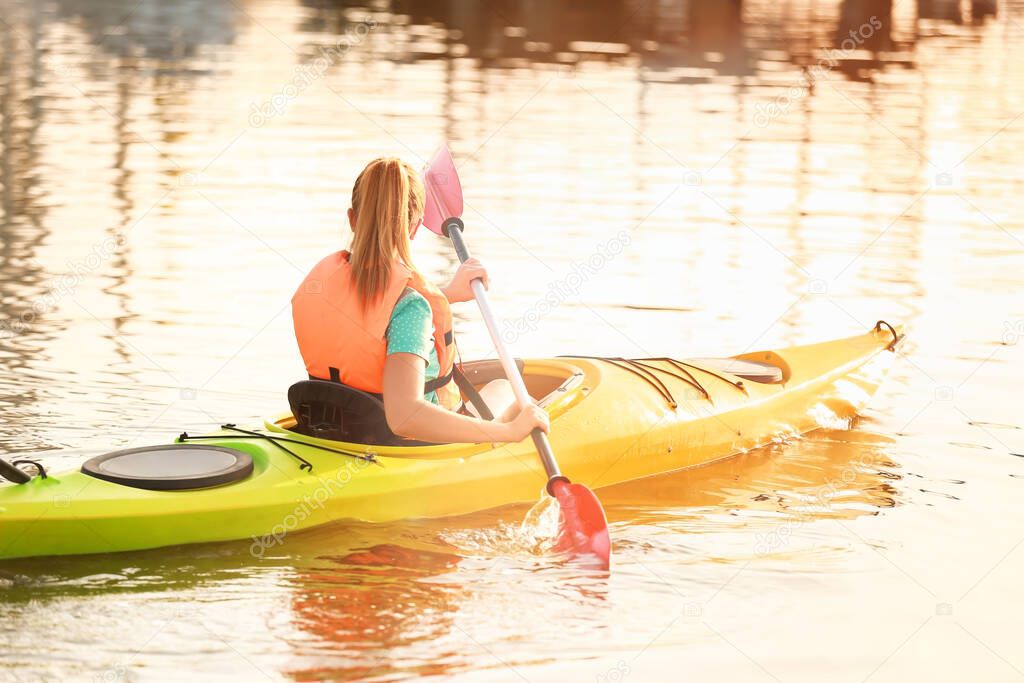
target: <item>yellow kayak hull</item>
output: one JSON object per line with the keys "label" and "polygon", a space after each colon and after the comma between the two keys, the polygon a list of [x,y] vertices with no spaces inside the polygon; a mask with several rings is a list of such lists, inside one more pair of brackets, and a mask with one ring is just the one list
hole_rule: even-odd
{"label": "yellow kayak hull", "polygon": [[[293,532],[345,518],[373,522],[455,516],[510,504],[537,501],[547,480],[530,440],[512,444],[458,444],[374,447],[315,439],[288,430],[295,422],[290,414],[267,419],[258,432],[287,440],[286,447],[312,464],[312,471],[300,471],[297,460],[270,440],[245,438],[224,429],[202,443],[239,450],[251,456],[255,469],[244,481],[208,489],[183,491],[148,491],[102,480],[77,471],[37,478],[23,485],[0,485],[0,558],[123,551],[191,543],[247,539],[255,556],[269,552]],[[895,333],[882,329],[834,341],[745,354],[734,358],[767,364],[781,371],[781,382],[766,384],[732,375],[724,362],[649,360],[639,366],[600,359],[569,357],[525,361],[525,375],[533,395],[547,395],[544,404],[551,417],[551,443],[564,475],[594,489],[702,465],[823,426],[833,427],[852,416],[865,404],[882,380]]]}

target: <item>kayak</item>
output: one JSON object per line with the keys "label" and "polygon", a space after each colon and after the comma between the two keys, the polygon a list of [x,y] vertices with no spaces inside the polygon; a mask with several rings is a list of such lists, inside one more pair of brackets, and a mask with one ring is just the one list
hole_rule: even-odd
{"label": "kayak", "polygon": [[[270,552],[293,532],[344,519],[375,522],[455,516],[507,505],[536,502],[547,480],[530,439],[510,444],[475,443],[394,445],[358,444],[296,433],[296,418],[289,411],[246,429],[227,424],[215,433],[194,437],[184,433],[173,443],[140,455],[188,468],[192,455],[221,459],[226,480],[216,473],[189,488],[160,490],[130,483],[130,473],[103,470],[103,462],[69,472],[34,476],[28,482],[0,484],[0,559],[125,551],[214,541],[247,540],[255,556]],[[685,359],[634,359],[569,356],[520,362],[529,392],[551,415],[551,444],[567,477],[595,489],[706,464],[821,427],[833,427],[857,414],[878,386],[902,332],[882,322],[865,334],[825,342],[719,358]],[[495,360],[466,363],[475,382],[499,371]]]}

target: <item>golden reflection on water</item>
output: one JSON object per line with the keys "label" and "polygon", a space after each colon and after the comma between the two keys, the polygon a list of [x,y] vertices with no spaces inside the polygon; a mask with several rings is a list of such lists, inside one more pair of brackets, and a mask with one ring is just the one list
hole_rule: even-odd
{"label": "golden reflection on water", "polygon": [[[51,467],[72,466],[87,453],[152,442],[277,411],[302,368],[290,334],[288,297],[311,263],[339,243],[350,182],[369,158],[394,153],[416,163],[447,139],[461,165],[471,247],[492,269],[494,307],[510,321],[531,320],[542,297],[570,281],[575,290],[514,340],[518,354],[713,355],[856,333],[882,318],[909,322],[912,336],[891,378],[863,419],[708,467],[603,490],[617,548],[612,575],[594,576],[531,552],[503,553],[526,509],[497,510],[459,520],[374,527],[345,523],[291,538],[274,557],[252,558],[243,543],[105,557],[13,562],[0,570],[9,637],[1,666],[56,677],[133,676],[158,680],[192,666],[198,678],[396,678],[454,673],[483,680],[628,676],[653,681],[675,671],[752,680],[761,670],[784,680],[830,677],[838,666],[863,679],[995,680],[1024,665],[1016,654],[1021,483],[1024,473],[1020,386],[1024,332],[1020,158],[1024,143],[1020,4],[931,0],[595,2],[405,3],[400,7],[270,1],[126,4],[112,0],[0,1],[0,403],[5,451],[36,453]],[[446,245],[422,233],[416,243],[419,266],[441,280],[455,263]],[[486,355],[490,344],[471,306],[457,310],[463,355]],[[43,640],[60,643],[75,665],[36,656]],[[614,239],[629,244],[596,270],[585,265]],[[844,38],[868,25],[873,30],[849,51]]]}

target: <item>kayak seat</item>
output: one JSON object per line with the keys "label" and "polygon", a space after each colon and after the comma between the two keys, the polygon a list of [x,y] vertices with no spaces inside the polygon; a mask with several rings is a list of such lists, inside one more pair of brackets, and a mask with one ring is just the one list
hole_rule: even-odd
{"label": "kayak seat", "polygon": [[322,439],[374,445],[411,445],[415,443],[394,434],[388,427],[383,403],[381,399],[371,394],[337,382],[318,380],[304,380],[293,384],[288,391],[288,401],[296,423],[292,430],[304,435]]}
{"label": "kayak seat", "polygon": [[[290,430],[303,435],[329,440],[370,445],[395,446],[416,446],[437,445],[429,442],[407,439],[394,434],[387,424],[383,401],[379,396],[338,382],[312,379],[297,382],[288,389],[288,402],[296,424]],[[466,361],[460,367],[460,373],[464,381],[474,388],[506,376],[499,360]],[[521,374],[526,366],[523,359],[514,359]]]}

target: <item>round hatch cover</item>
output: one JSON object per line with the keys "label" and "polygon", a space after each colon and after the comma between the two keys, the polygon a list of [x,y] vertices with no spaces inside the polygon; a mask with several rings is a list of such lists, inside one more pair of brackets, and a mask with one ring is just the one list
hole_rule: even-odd
{"label": "round hatch cover", "polygon": [[81,469],[83,473],[104,480],[131,487],[150,490],[180,490],[209,488],[239,481],[249,476],[253,470],[253,462],[249,455],[232,449],[214,446],[186,445],[165,445],[131,449],[113,452],[92,458],[83,464]]}

